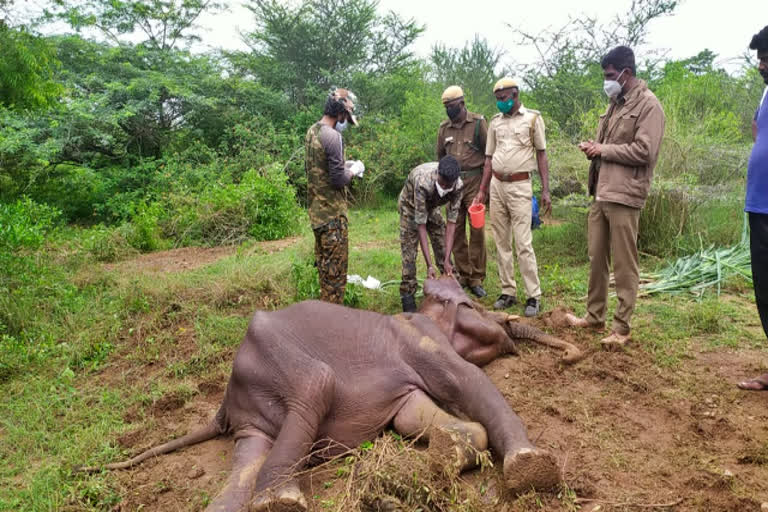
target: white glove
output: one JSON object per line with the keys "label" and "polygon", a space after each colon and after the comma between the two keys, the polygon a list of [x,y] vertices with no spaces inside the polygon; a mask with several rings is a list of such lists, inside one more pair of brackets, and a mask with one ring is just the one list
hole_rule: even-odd
{"label": "white glove", "polygon": [[362,179],[365,170],[365,166],[361,161],[357,160],[358,161],[354,161],[350,167],[350,171],[352,175]]}

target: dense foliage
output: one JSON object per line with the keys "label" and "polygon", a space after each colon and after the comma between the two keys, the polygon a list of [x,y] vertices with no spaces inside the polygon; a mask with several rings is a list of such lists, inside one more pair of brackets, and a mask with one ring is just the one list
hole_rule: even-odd
{"label": "dense foliage", "polygon": [[[638,0],[608,25],[587,17],[576,18],[561,30],[529,34],[517,27],[509,27],[524,43],[542,49],[538,63],[515,63],[479,35],[458,48],[436,45],[428,59],[415,58],[411,45],[425,28],[394,13],[381,13],[373,0],[300,1],[250,0],[247,5],[257,22],[255,31],[243,35],[249,51],[192,53],[190,44],[200,40],[197,24],[201,14],[221,11],[225,4],[206,0],[119,2],[108,0],[53,0],[37,24],[0,24],[0,201],[6,205],[41,205],[59,213],[65,222],[98,227],[94,252],[104,260],[120,256],[114,245],[143,251],[178,245],[237,243],[245,238],[272,239],[289,235],[302,224],[300,210],[306,196],[302,149],[305,129],[320,116],[324,95],[331,85],[347,85],[359,94],[362,125],[345,133],[348,157],[366,162],[366,178],[354,184],[351,194],[356,202],[372,204],[395,197],[409,169],[435,157],[434,140],[437,125],[446,116],[438,99],[443,88],[456,82],[464,85],[469,107],[490,117],[495,109],[490,87],[501,73],[515,73],[524,79],[523,102],[541,110],[547,126],[553,187],[559,196],[581,189],[587,167],[573,143],[593,136],[598,117],[605,107],[598,58],[614,43],[644,44],[652,20],[674,13],[677,0]],[[705,50],[687,60],[665,61],[652,52],[644,54],[639,72],[661,99],[667,114],[667,132],[657,173],[663,186],[655,190],[643,219],[648,239],[640,238],[643,249],[660,255],[681,248],[680,235],[706,230],[712,241],[726,240],[725,230],[704,226],[692,213],[720,188],[742,181],[750,137],[749,124],[763,86],[758,74],[745,63],[744,72],[730,73],[716,67],[714,53]],[[62,34],[50,33],[63,22],[72,29]]]}

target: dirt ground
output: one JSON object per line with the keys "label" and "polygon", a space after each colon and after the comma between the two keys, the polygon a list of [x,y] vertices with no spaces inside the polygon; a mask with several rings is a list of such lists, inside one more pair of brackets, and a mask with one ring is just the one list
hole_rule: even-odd
{"label": "dirt ground", "polygon": [[[486,510],[515,511],[575,511],[573,496],[579,497],[581,510],[608,511],[652,510],[733,512],[757,511],[768,498],[768,393],[742,392],[733,383],[764,365],[760,351],[695,350],[677,368],[660,369],[638,342],[623,353],[602,352],[597,347],[601,332],[579,332],[555,325],[545,315],[532,323],[590,352],[586,359],[571,367],[563,367],[555,350],[523,344],[520,355],[499,358],[484,369],[528,427],[529,435],[538,445],[554,452],[562,465],[566,489],[528,499],[507,500]],[[230,466],[233,445],[230,439],[217,439],[145,462],[132,470],[113,473],[111,483],[118,489],[123,501],[114,510],[175,511],[202,510],[205,498],[214,496],[222,486]],[[228,374],[222,374],[197,383],[198,392],[190,398],[166,395],[144,411],[129,411],[125,420],[136,427],[115,439],[117,444],[133,454],[189,431],[213,416],[223,396]],[[342,489],[326,471],[311,472],[301,481],[312,511],[329,510]],[[115,382],[134,374],[148,380],[158,368],[129,369],[136,361],[117,362],[95,378]],[[492,485],[499,465],[489,472],[466,474],[466,485]],[[195,264],[185,252],[167,257],[185,265]],[[199,264],[212,254],[193,260]]]}
{"label": "dirt ground", "polygon": [[[105,269],[112,271],[127,272],[134,272],[138,271],[146,274],[187,271],[210,264],[224,257],[234,254],[239,249],[235,246],[222,246],[220,247],[187,247],[143,254],[133,259],[104,265]],[[297,242],[301,237],[290,237],[283,239],[256,243],[250,250],[270,253],[281,250]]]}

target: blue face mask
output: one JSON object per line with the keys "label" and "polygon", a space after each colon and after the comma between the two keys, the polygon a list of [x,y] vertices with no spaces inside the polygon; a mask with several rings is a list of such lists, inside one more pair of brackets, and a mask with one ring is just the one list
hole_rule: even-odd
{"label": "blue face mask", "polygon": [[497,103],[497,107],[501,112],[506,114],[507,113],[514,107],[515,101],[513,98],[509,98],[508,100],[504,101],[498,100]]}
{"label": "blue face mask", "polygon": [[336,122],[335,126],[333,127],[339,132],[343,132],[347,127],[348,123],[346,120],[343,122]]}

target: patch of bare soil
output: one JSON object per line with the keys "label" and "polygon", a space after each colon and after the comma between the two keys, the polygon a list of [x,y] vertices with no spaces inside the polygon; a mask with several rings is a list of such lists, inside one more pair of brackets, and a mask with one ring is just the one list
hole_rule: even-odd
{"label": "patch of bare soil", "polygon": [[177,272],[195,269],[207,265],[232,254],[236,251],[236,247],[230,246],[208,248],[198,247],[187,247],[143,254],[134,259],[124,261],[112,264],[105,264],[105,269],[110,271],[117,270],[123,272],[132,272],[139,271],[147,273],[158,273]]}
{"label": "patch of bare soil", "polygon": [[[735,382],[762,367],[764,354],[758,351],[696,351],[677,368],[660,369],[649,354],[638,347],[642,340],[624,352],[603,352],[597,347],[602,332],[564,328],[556,318],[541,317],[532,323],[588,351],[588,358],[570,368],[560,364],[558,352],[539,346],[521,345],[521,356],[499,358],[483,369],[523,420],[536,444],[555,453],[562,467],[567,491],[512,498],[499,491],[498,478],[502,466],[497,459],[494,469],[463,474],[463,485],[503,497],[501,504],[481,508],[506,512],[550,511],[594,510],[597,504],[602,512],[650,510],[669,510],[679,512],[743,512],[760,510],[760,503],[768,499],[768,393],[738,391]],[[145,462],[132,470],[116,472],[112,480],[123,498],[119,510],[173,511],[203,510],[206,497],[213,497],[222,487],[231,463],[232,440],[217,439]],[[187,432],[212,417],[223,395],[225,379],[200,381],[197,394],[178,407],[172,396],[160,405],[150,406],[151,420],[137,421],[136,430],[122,434],[116,441],[132,454]],[[321,467],[302,477],[301,484],[311,511],[335,510],[348,491],[346,481],[329,468]],[[673,505],[651,509],[645,505]]]}
{"label": "patch of bare soil", "polygon": [[[156,273],[179,272],[195,269],[212,263],[220,259],[234,254],[237,250],[236,246],[206,247],[187,247],[163,251],[159,251],[140,255],[136,258],[112,264],[105,264],[104,268],[111,271],[116,270],[123,272],[140,271],[146,273]],[[268,254],[279,251],[296,243],[300,237],[291,237],[283,239],[270,241],[259,242],[254,245],[252,250],[263,252]]]}

